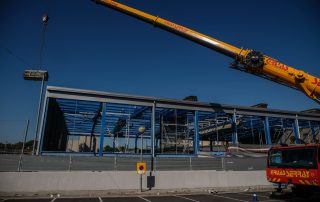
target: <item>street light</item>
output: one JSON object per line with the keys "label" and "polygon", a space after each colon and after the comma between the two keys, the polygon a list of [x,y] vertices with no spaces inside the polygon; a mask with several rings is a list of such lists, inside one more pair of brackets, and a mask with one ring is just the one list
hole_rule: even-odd
{"label": "street light", "polygon": [[140,163],[142,161],[143,147],[143,135],[145,131],[145,127],[144,126],[140,126],[138,130],[141,135],[141,142],[140,157]]}
{"label": "street light", "polygon": [[42,102],[42,98],[44,81],[48,81],[48,76],[49,78],[48,71],[44,70],[25,70],[23,76],[25,80],[42,81],[41,84],[40,96],[39,100],[37,117],[36,122],[36,127],[35,136],[33,144],[32,155],[34,155],[35,151],[35,149],[36,141],[38,137],[39,119]]}
{"label": "street light", "polygon": [[[42,100],[43,89],[44,81],[47,81],[49,76],[48,73],[48,71],[44,70],[25,70],[23,76],[25,80],[27,80],[42,81],[41,86],[39,102],[38,109],[36,124],[36,128],[35,137],[33,145],[32,154],[33,156],[35,153],[35,149],[36,141],[38,136],[39,120],[40,112],[41,108]],[[41,41],[40,50],[39,67],[42,68],[43,51],[45,42],[45,34],[46,28],[48,24],[49,16],[45,13],[42,17],[42,21],[43,25]]]}
{"label": "street light", "polygon": [[[140,126],[138,129],[138,130],[141,135],[141,142],[140,157],[140,162],[142,162],[143,146],[143,135],[145,131],[145,127],[144,126]],[[140,192],[142,192],[142,174],[140,174]]]}

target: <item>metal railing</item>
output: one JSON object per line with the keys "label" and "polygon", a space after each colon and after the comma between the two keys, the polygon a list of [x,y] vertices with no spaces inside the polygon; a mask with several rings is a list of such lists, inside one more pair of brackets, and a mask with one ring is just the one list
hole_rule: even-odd
{"label": "metal railing", "polygon": [[[69,156],[39,156],[23,155],[23,156],[12,154],[0,154],[0,171],[136,171],[136,162],[140,161],[139,157],[121,157],[117,156],[97,157]],[[219,171],[226,170],[244,171],[253,170],[264,170],[266,166],[266,157],[254,157],[232,156],[223,156],[219,157],[154,157],[153,164],[154,171],[166,171],[197,170],[215,170]],[[144,157],[143,159],[147,164],[147,170],[150,171],[151,165],[151,157]]]}

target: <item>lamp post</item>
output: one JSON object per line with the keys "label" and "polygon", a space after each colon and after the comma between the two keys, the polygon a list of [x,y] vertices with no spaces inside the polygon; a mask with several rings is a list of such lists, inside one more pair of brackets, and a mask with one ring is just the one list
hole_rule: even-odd
{"label": "lamp post", "polygon": [[37,116],[36,121],[36,127],[35,136],[33,144],[32,155],[36,154],[35,153],[36,139],[37,141],[38,135],[39,121],[40,113],[42,102],[42,98],[44,81],[48,81],[48,76],[49,78],[48,71],[42,70],[25,70],[23,76],[25,80],[30,80],[37,81],[41,80],[41,85],[39,101],[38,108]]}
{"label": "lamp post", "polygon": [[140,157],[140,163],[142,161],[143,149],[143,135],[145,131],[145,127],[144,126],[140,126],[138,130],[139,130],[139,132],[141,135],[141,142]]}
{"label": "lamp post", "polygon": [[[141,135],[141,142],[140,157],[140,162],[142,162],[143,148],[143,135],[145,131],[145,127],[144,126],[140,126],[138,130]],[[142,174],[140,174],[140,192],[142,192]]]}
{"label": "lamp post", "polygon": [[[25,80],[33,80],[40,81],[41,79],[41,85],[40,96],[39,100],[37,116],[36,123],[36,127],[35,136],[33,144],[32,155],[36,154],[35,153],[36,143],[38,136],[39,121],[40,113],[42,102],[43,89],[44,81],[47,81],[48,79],[48,72],[45,70],[25,70],[24,75],[23,75]],[[43,25],[41,41],[40,50],[39,64],[39,68],[42,68],[42,65],[43,53],[46,28],[48,24],[49,16],[46,14],[45,13],[42,17],[42,21]]]}

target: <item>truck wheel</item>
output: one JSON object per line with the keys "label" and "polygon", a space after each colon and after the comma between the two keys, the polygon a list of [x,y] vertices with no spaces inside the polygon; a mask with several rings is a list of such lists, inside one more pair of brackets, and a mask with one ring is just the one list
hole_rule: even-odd
{"label": "truck wheel", "polygon": [[314,192],[313,188],[309,186],[306,186],[298,185],[293,187],[292,186],[292,191],[297,197],[304,198],[308,198],[312,196]]}

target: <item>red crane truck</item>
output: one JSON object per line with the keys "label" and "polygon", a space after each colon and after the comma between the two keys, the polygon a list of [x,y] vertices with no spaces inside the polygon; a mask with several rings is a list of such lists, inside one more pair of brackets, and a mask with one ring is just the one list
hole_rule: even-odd
{"label": "red crane truck", "polygon": [[282,192],[282,189],[290,186],[294,194],[300,197],[307,197],[311,196],[316,191],[320,191],[320,144],[307,144],[303,145],[293,145],[289,146],[285,145],[271,148],[268,154],[268,162],[266,170],[267,180],[277,185],[277,191],[278,193]]}

